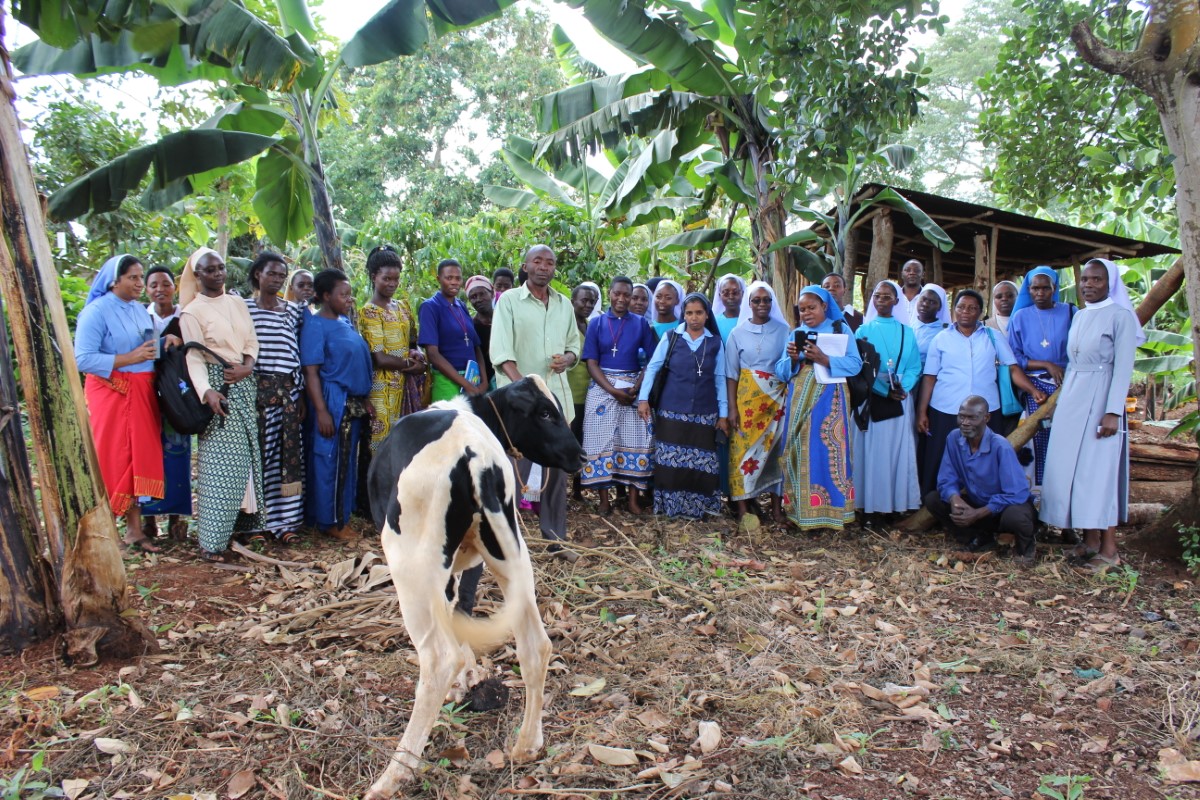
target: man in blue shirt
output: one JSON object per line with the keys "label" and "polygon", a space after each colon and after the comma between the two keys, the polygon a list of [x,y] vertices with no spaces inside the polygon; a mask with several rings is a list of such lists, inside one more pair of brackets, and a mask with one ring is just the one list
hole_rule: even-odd
{"label": "man in blue shirt", "polygon": [[1035,515],[1026,478],[1015,451],[1005,438],[986,427],[990,417],[987,400],[974,394],[965,399],[958,412],[958,429],[949,434],[938,475],[937,488],[924,496],[925,507],[973,551],[985,550],[993,545],[995,533],[1012,533],[1016,539],[1016,561],[1028,565],[1035,561],[1034,519]]}

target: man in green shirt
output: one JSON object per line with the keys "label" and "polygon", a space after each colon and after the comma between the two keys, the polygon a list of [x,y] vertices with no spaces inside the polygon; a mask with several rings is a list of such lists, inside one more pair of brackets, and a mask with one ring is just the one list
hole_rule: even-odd
{"label": "man in green shirt", "polygon": [[[528,278],[524,284],[501,295],[494,312],[489,356],[496,369],[497,387],[502,386],[531,374],[540,374],[558,400],[565,418],[569,424],[574,416],[573,398],[565,372],[578,361],[582,343],[570,299],[549,287],[556,268],[556,255],[547,245],[538,244],[528,248],[523,261]],[[539,516],[542,536],[547,539],[566,541],[567,481],[561,469],[544,469]],[[578,559],[577,554],[553,544],[551,551],[570,561]],[[533,463],[520,460],[518,466],[522,482],[527,480]]]}

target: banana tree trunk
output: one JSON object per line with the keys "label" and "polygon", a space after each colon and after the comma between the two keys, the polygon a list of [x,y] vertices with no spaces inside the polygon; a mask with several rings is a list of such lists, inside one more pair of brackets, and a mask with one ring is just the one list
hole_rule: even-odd
{"label": "banana tree trunk", "polygon": [[310,182],[314,212],[314,227],[324,266],[330,269],[344,269],[341,248],[334,221],[331,200],[319,155],[308,163],[313,170],[313,176]]}
{"label": "banana tree trunk", "polygon": [[123,616],[127,608],[126,582],[115,521],[98,477],[99,471],[74,355],[72,341],[59,290],[42,207],[19,130],[8,53],[0,47],[0,94],[0,195],[4,237],[0,244],[0,290],[9,301],[9,314],[38,468],[47,550],[58,586],[67,632],[67,654],[77,665],[96,663],[99,651],[123,657],[158,649],[155,640],[135,616]]}
{"label": "banana tree trunk", "polygon": [[761,255],[765,249],[783,237],[786,231],[786,210],[781,197],[772,195],[768,178],[771,172],[770,151],[752,140],[749,144],[751,164],[755,177],[755,195],[758,207],[754,209],[752,231],[754,248],[759,254],[759,269],[775,291],[785,315],[791,323],[795,324],[793,308],[800,290],[800,276],[786,247],[769,254]]}
{"label": "banana tree trunk", "polygon": [[[58,617],[54,599],[52,576],[44,561],[34,556],[39,552],[38,541],[39,528],[31,474],[22,429],[16,386],[5,325],[0,321],[0,653],[18,653],[31,644],[49,636]],[[0,304],[0,320],[4,312]]]}

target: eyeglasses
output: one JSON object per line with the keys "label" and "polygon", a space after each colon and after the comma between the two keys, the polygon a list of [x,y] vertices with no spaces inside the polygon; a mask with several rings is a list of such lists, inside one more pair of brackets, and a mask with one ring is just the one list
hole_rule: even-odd
{"label": "eyeglasses", "polygon": [[753,305],[771,305],[773,301],[771,297],[750,298],[749,303]]}

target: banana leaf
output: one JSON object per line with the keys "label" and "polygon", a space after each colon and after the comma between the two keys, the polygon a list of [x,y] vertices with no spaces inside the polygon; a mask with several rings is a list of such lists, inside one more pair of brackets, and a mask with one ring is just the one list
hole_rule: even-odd
{"label": "banana leaf", "polygon": [[[242,162],[261,152],[277,140],[273,137],[255,134],[211,129],[181,131],[167,136],[155,143],[136,148],[74,181],[53,194],[48,204],[51,217],[60,221],[74,219],[87,213],[102,213],[117,209],[128,194],[139,186],[153,164],[155,173],[153,187],[161,190],[190,175]],[[172,188],[176,194],[182,185]]]}

